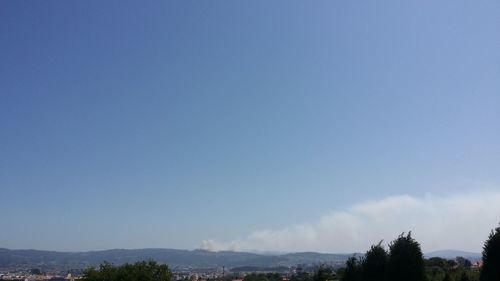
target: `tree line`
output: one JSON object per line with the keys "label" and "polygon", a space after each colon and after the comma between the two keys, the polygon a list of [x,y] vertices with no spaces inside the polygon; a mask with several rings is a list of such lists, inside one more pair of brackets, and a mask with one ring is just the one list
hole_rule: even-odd
{"label": "tree line", "polygon": [[424,258],[419,243],[412,237],[411,232],[406,235],[402,233],[399,237],[389,244],[389,249],[388,251],[383,247],[381,242],[371,247],[362,258],[352,257],[347,260],[345,269],[344,269],[341,280],[346,281],[421,281],[427,280]]}
{"label": "tree line", "polygon": [[424,259],[419,243],[411,236],[411,232],[406,235],[402,234],[396,239],[389,244],[388,251],[383,247],[381,242],[371,247],[363,257],[358,258],[354,256],[348,259],[345,267],[340,273],[342,281],[461,281],[500,281],[500,227],[496,227],[490,234],[484,245],[482,255],[482,267],[477,270],[471,270],[471,262],[463,257],[457,257],[456,260],[448,260],[440,258],[436,258]]}
{"label": "tree line", "polygon": [[[335,272],[329,267],[320,267],[311,275],[304,272],[291,276],[290,281],[330,281],[334,280],[349,281],[500,281],[500,227],[496,227],[490,234],[483,247],[482,258],[483,265],[480,270],[471,271],[471,262],[461,256],[454,260],[448,260],[440,258],[424,259],[420,245],[411,235],[411,231],[407,234],[402,234],[389,244],[387,250],[382,246],[382,242],[372,246],[363,257],[350,257],[347,261],[345,267]],[[100,264],[99,269],[91,268],[86,269],[82,277],[83,281],[171,281],[173,276],[168,266],[164,264],[159,264],[153,261],[122,265],[117,267],[107,263]],[[260,274],[254,273],[246,276],[243,281],[282,281],[281,275],[276,273]]]}

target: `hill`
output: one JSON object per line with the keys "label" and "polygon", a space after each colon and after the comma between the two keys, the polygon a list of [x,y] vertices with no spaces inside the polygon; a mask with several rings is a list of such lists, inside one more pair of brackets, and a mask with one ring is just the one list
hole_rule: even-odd
{"label": "hill", "polygon": [[448,259],[454,259],[457,257],[461,256],[473,261],[479,260],[482,258],[482,254],[480,253],[469,252],[457,250],[438,250],[440,251],[435,251],[424,254],[426,258],[437,257]]}
{"label": "hill", "polygon": [[122,264],[151,259],[168,264],[173,268],[216,268],[224,266],[230,268],[247,266],[256,267],[287,267],[299,264],[306,265],[328,263],[343,263],[350,255],[343,254],[325,254],[312,252],[268,255],[252,253],[227,251],[215,252],[199,250],[155,249],[116,249],[100,251],[78,252],[65,252],[30,250],[20,250],[0,249],[0,269],[31,268],[56,269],[60,270],[73,269],[82,269],[91,266],[96,266],[105,261],[118,265]]}

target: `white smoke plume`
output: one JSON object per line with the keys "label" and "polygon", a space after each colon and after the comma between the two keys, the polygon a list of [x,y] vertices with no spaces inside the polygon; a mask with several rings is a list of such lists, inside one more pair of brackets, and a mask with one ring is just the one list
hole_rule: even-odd
{"label": "white smoke plume", "polygon": [[429,251],[447,249],[457,249],[476,252],[480,252],[484,242],[492,229],[497,226],[500,221],[500,191],[479,191],[443,197],[437,197],[429,195],[419,198],[406,195],[389,197],[383,199],[359,203],[341,211],[334,211],[321,217],[317,221],[303,223],[280,229],[259,230],[250,234],[245,238],[227,242],[208,240],[202,242],[201,248],[212,251],[221,250],[237,250],[246,251],[250,250],[284,252],[290,252],[311,251],[345,253],[354,252],[364,252],[373,244],[383,240],[389,242],[403,232],[412,231],[413,235],[420,243],[424,251]]}

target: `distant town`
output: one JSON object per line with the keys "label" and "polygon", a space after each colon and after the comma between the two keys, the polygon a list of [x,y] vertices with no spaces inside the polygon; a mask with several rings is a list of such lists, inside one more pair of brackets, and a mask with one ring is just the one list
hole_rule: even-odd
{"label": "distant town", "polygon": [[[111,261],[116,265],[138,261],[149,255],[161,260],[171,260],[164,263],[169,265],[172,272],[172,280],[181,281],[209,281],[213,280],[230,281],[252,281],[251,276],[272,276],[273,280],[290,281],[304,281],[313,276],[320,268],[327,269],[333,278],[338,278],[337,272],[345,270],[346,262],[351,257],[364,255],[360,254],[340,254],[298,253],[278,255],[264,255],[249,253],[227,252],[212,252],[200,250],[191,251],[166,249],[113,250],[83,253],[64,253],[28,250],[16,250],[0,249],[0,280],[23,281],[73,281],[82,279],[85,269],[91,267],[97,267],[97,259],[104,258],[98,262]],[[456,271],[466,269],[472,272],[480,270],[482,266],[482,261],[479,254],[456,251],[444,251],[431,254],[425,261],[431,275],[444,262],[447,269]],[[227,262],[231,267],[216,264],[219,262]],[[450,255],[464,254],[468,257],[458,256],[452,259]],[[438,254],[443,257],[434,256]],[[292,262],[302,262],[296,264]],[[71,268],[72,264],[76,268]]]}

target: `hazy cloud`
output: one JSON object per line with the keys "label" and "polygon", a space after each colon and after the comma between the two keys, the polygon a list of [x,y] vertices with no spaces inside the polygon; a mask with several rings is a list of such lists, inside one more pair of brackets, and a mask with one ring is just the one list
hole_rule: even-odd
{"label": "hazy cloud", "polygon": [[201,248],[208,250],[253,250],[287,252],[303,251],[342,252],[365,251],[369,246],[382,240],[389,242],[403,232],[412,231],[415,237],[421,244],[424,251],[429,251],[443,249],[457,249],[480,252],[483,244],[491,229],[497,226],[500,221],[500,191],[489,191],[487,192],[474,192],[444,197],[437,197],[430,195],[420,198],[409,196],[395,196],[373,201],[362,202],[342,211],[334,211],[321,217],[316,221],[294,225],[281,229],[255,231],[245,238],[227,242],[208,240],[202,242]]}

